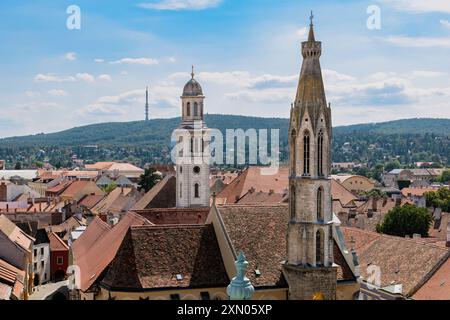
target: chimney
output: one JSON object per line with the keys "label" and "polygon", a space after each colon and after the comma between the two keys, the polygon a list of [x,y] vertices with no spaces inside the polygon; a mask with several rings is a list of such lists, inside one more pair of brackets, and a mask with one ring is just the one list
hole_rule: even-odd
{"label": "chimney", "polygon": [[274,194],[274,190],[272,189],[269,190],[269,195],[273,195]]}
{"label": "chimney", "polygon": [[0,201],[2,202],[6,202],[7,200],[7,187],[5,182],[1,182],[0,187]]}
{"label": "chimney", "polygon": [[450,249],[450,219],[447,224],[447,232],[446,243],[446,247],[449,247]]}
{"label": "chimney", "polygon": [[378,210],[378,198],[374,197],[372,199],[372,208],[373,212],[377,212]]}

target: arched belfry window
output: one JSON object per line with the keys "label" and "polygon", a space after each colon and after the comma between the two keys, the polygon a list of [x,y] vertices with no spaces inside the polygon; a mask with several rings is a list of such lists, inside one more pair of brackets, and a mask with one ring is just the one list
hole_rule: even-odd
{"label": "arched belfry window", "polygon": [[324,157],[323,158],[324,152],[324,135],[323,130],[320,130],[318,136],[318,155],[317,159],[318,163],[317,164],[318,172],[318,176],[322,176],[324,175],[323,171],[323,167]]}
{"label": "arched belfry window", "polygon": [[318,230],[316,233],[316,265],[324,265],[324,239],[323,230]]}
{"label": "arched belfry window", "polygon": [[186,116],[189,117],[190,117],[191,113],[191,105],[189,101],[187,104],[186,112]]}
{"label": "arched belfry window", "polygon": [[198,117],[199,110],[198,109],[198,104],[196,101],[194,104],[194,117]]}
{"label": "arched belfry window", "polygon": [[199,198],[200,197],[199,192],[199,185],[197,182],[194,186],[194,196],[195,198]]}
{"label": "arched belfry window", "polygon": [[324,221],[323,202],[323,189],[324,188],[320,187],[317,192],[317,220],[320,221]]}
{"label": "arched belfry window", "polygon": [[296,142],[297,135],[295,130],[292,130],[291,135],[291,144],[290,148],[291,158],[291,175],[295,176],[296,174],[297,151]]}
{"label": "arched belfry window", "polygon": [[290,211],[291,217],[290,215],[291,220],[294,220],[296,215],[296,190],[294,185],[291,185],[290,190],[289,198],[290,202]]}
{"label": "arched belfry window", "polygon": [[310,135],[309,131],[306,130],[304,133],[303,142],[303,175],[308,176],[310,175]]}

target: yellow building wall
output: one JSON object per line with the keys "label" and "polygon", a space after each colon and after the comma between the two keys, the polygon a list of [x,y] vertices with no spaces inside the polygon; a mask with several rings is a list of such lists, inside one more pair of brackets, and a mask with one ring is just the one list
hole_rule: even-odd
{"label": "yellow building wall", "polygon": [[352,282],[348,283],[338,283],[337,288],[336,295],[336,299],[339,300],[354,300],[354,294],[358,292],[360,289],[360,284],[357,282]]}

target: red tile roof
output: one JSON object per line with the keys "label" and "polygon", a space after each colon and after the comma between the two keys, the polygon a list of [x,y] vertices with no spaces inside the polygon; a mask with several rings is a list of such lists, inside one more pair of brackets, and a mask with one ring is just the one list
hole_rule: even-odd
{"label": "red tile roof", "polygon": [[129,212],[121,219],[119,223],[95,242],[85,253],[74,260],[74,263],[80,267],[81,273],[81,290],[86,291],[93,285],[113,259],[115,256],[128,230],[132,226],[136,226],[149,225],[149,222],[141,216],[135,213]]}
{"label": "red tile roof", "polygon": [[88,195],[83,198],[79,203],[79,205],[88,208],[86,209],[91,209],[105,197],[105,195],[97,195],[93,194],[95,195]]}
{"label": "red tile roof", "polygon": [[111,227],[105,222],[98,217],[95,217],[83,233],[73,244],[71,249],[73,254],[74,260],[78,260],[101,238],[107,233],[111,230]]}
{"label": "red tile roof", "polygon": [[360,264],[362,278],[367,279],[369,275],[367,270],[368,266],[379,266],[381,273],[381,286],[383,287],[395,284],[402,284],[404,295],[409,296],[433,271],[438,266],[448,258],[450,251],[446,248],[430,244],[420,239],[408,239],[380,234],[355,228],[341,227],[346,243],[354,243],[354,249],[356,250]]}
{"label": "red tile roof", "polygon": [[[282,204],[278,205],[254,205],[250,206],[236,205],[231,205],[219,206],[218,208],[226,229],[236,253],[243,251],[249,263],[247,275],[255,287],[287,287],[282,271],[282,265],[286,257],[286,237],[288,225],[289,214],[288,205]],[[341,262],[338,272],[339,280],[354,280],[352,273],[348,268],[347,262],[344,264],[345,259],[341,256],[340,260],[336,259],[336,263]],[[260,270],[261,275],[256,277],[255,270]],[[339,256],[338,251],[334,254]]]}
{"label": "red tile roof", "polygon": [[133,210],[133,211],[141,215],[147,219],[152,223],[156,225],[175,225],[198,224],[204,224],[207,218],[211,208],[158,208],[159,209]]}
{"label": "red tile roof", "polygon": [[225,201],[219,200],[219,202],[224,203],[231,204],[235,203],[251,190],[258,192],[260,191],[268,193],[272,190],[275,193],[283,194],[288,186],[288,179],[289,167],[280,167],[277,173],[273,175],[266,175],[262,174],[262,170],[268,169],[264,167],[249,167],[223,189],[221,193],[217,195],[217,199],[226,199]]}
{"label": "red tile roof", "polygon": [[53,187],[47,189],[46,192],[46,193],[53,194],[59,194],[61,193],[71,185],[74,181],[64,180],[65,181],[61,181],[60,183]]}
{"label": "red tile roof", "polygon": [[[194,226],[154,226],[134,227],[130,228],[102,283],[109,288],[132,289],[196,288],[206,288],[225,287],[230,283],[225,270],[217,240],[212,225]],[[181,275],[181,279],[177,279],[176,275]]]}
{"label": "red tile roof", "polygon": [[57,235],[53,232],[51,230],[48,234],[48,237],[50,241],[50,250],[53,251],[67,251],[70,249],[69,248],[65,242]]}
{"label": "red tile roof", "polygon": [[448,257],[446,262],[437,270],[413,296],[413,299],[418,300],[450,300],[450,260]]}

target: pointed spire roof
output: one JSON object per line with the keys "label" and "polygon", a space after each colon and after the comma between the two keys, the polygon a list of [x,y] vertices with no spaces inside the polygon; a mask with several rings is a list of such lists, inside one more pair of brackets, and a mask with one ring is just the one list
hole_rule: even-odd
{"label": "pointed spire roof", "polygon": [[314,27],[313,20],[314,18],[313,11],[311,11],[310,22],[310,29],[309,31],[308,42],[315,42]]}
{"label": "pointed spire roof", "polygon": [[321,42],[316,41],[314,33],[314,25],[313,21],[314,17],[313,12],[311,12],[310,19],[310,28],[308,40],[302,43],[302,50],[303,62],[298,86],[296,99],[294,104],[295,106],[293,115],[296,119],[295,124],[300,125],[303,115],[307,112],[314,131],[318,122],[321,112],[323,113],[328,127],[331,128],[331,114],[327,104],[320,63],[320,59],[322,51]]}

